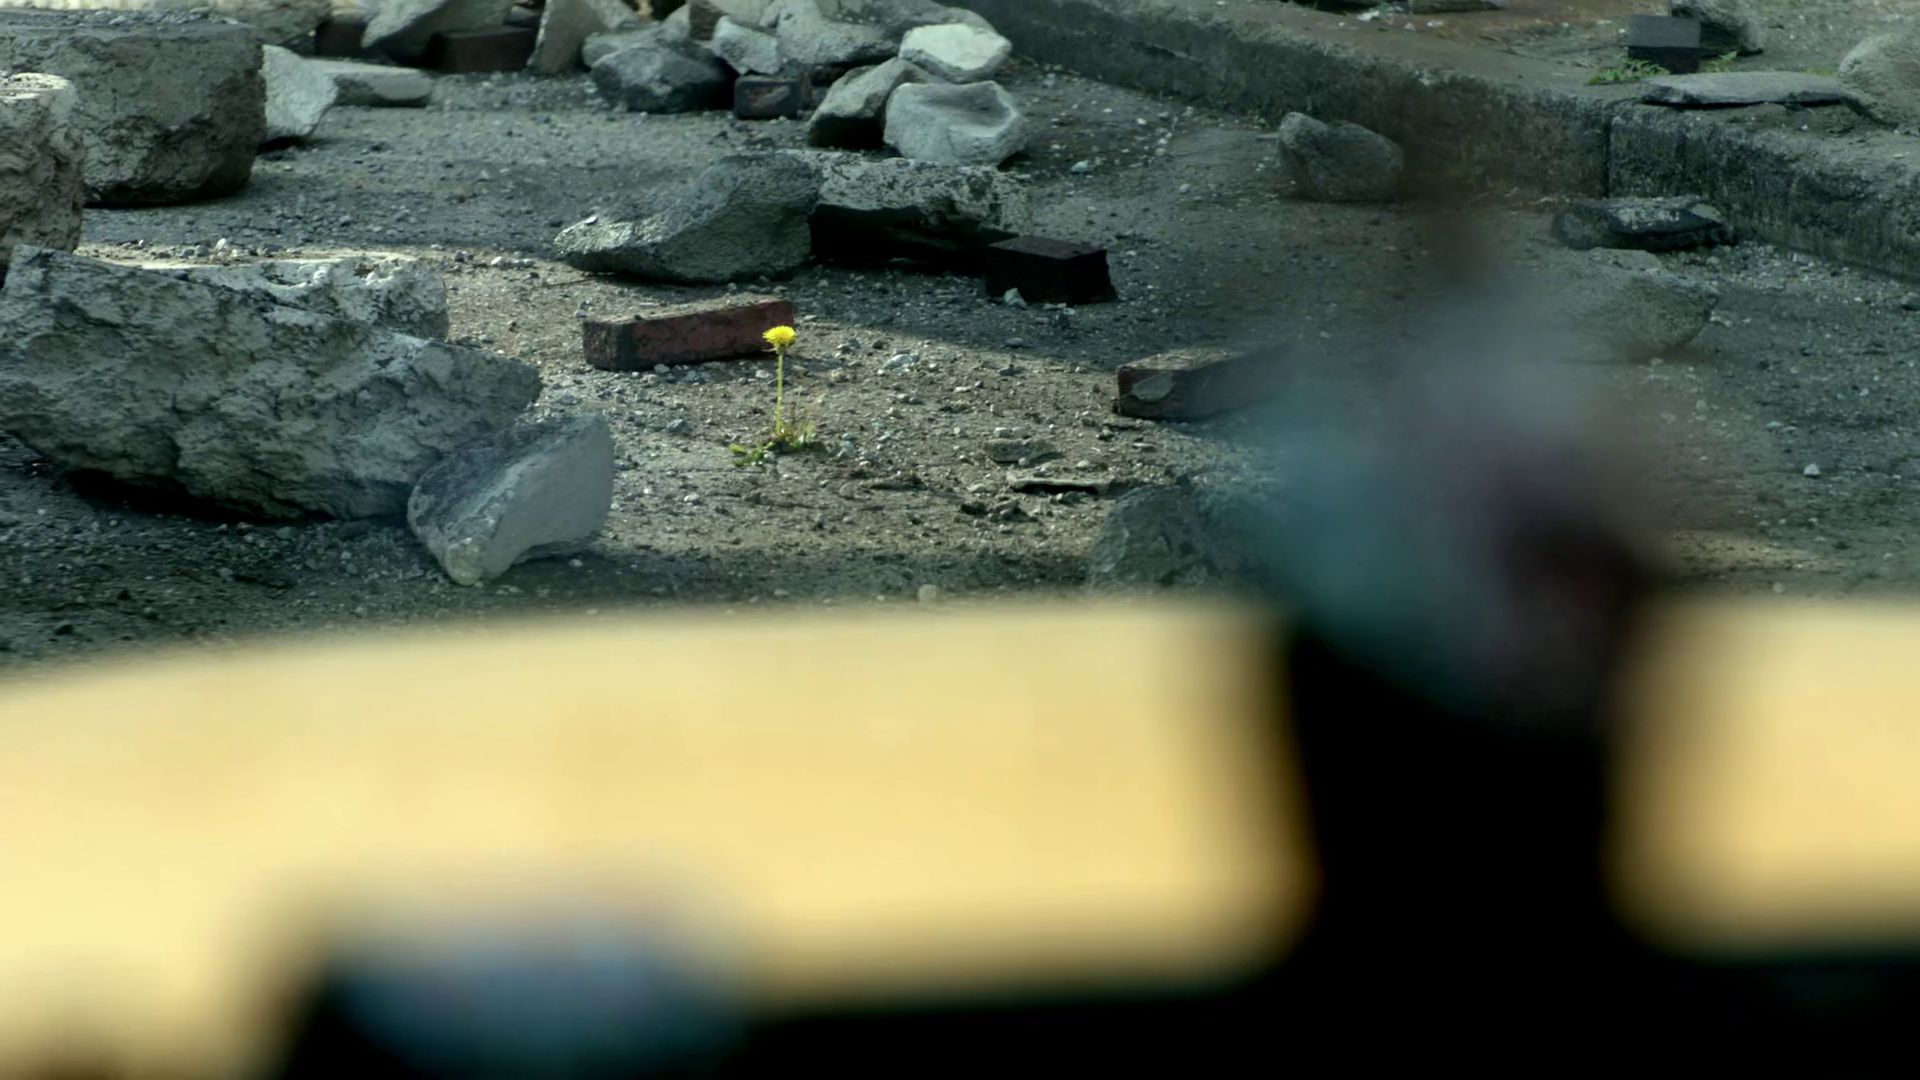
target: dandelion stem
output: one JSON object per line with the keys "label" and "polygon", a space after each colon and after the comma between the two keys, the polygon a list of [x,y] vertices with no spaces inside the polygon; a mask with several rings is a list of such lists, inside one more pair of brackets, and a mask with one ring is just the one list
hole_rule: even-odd
{"label": "dandelion stem", "polygon": [[784,370],[785,348],[776,349],[777,360],[776,367],[776,406],[774,416],[774,428],[776,439],[780,436],[782,425],[782,414],[784,395]]}

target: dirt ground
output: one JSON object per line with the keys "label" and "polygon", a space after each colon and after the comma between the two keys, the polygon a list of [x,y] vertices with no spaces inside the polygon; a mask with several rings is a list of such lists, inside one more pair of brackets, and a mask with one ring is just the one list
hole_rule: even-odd
{"label": "dirt ground", "polygon": [[[582,557],[526,564],[481,589],[449,584],[400,523],[249,523],[76,484],[29,449],[0,435],[0,667],[25,673],[49,658],[111,654],[136,646],[403,623],[454,626],[536,609],[591,617],[634,605],[912,603],[926,584],[956,604],[1018,592],[1075,590],[1110,499],[1015,495],[983,446],[1005,428],[1054,442],[1053,473],[1134,483],[1278,476],[1313,463],[1273,460],[1259,448],[1271,416],[1259,411],[1200,425],[1140,424],[1110,414],[1113,368],[1172,348],[1257,344],[1301,371],[1351,369],[1384,350],[1418,351],[1424,321],[1448,302],[1426,246],[1430,219],[1459,214],[1540,243],[1552,204],[1364,207],[1318,205],[1289,197],[1267,121],[1221,115],[1018,64],[1005,82],[1036,118],[1042,134],[1008,168],[1031,178],[1043,232],[1108,245],[1122,302],[1066,310],[990,303],[974,278],[814,267],[776,285],[801,311],[797,382],[828,449],[739,469],[726,446],[765,427],[773,398],[771,359],[702,366],[682,373],[622,375],[590,370],[580,358],[579,318],[719,293],[589,277],[550,259],[557,228],[592,213],[632,214],[657,204],[701,164],[728,152],[801,145],[801,124],[738,122],[722,114],[641,117],[602,108],[584,78],[444,77],[429,110],[334,109],[311,144],[265,153],[246,192],[218,203],[88,214],[83,254],[119,260],[395,251],[424,256],[448,278],[455,337],[530,360],[547,380],[537,411],[603,410],[613,419],[620,457],[615,509],[604,535]],[[1920,553],[1905,543],[1920,523],[1914,288],[1752,244],[1668,259],[1722,290],[1721,315],[1684,354],[1588,374],[1626,397],[1662,447],[1646,498],[1695,586],[1789,593],[1887,592],[1920,584]]]}

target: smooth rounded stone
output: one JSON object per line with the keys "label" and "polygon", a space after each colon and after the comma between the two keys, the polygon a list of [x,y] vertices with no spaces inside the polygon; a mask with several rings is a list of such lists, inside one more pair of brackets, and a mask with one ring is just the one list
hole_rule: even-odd
{"label": "smooth rounded stone", "polygon": [[991,167],[956,167],[898,158],[876,158],[816,151],[784,151],[789,155],[806,160],[820,175],[818,210],[863,216],[879,222],[945,234],[971,235],[1028,233],[1035,220],[1028,188],[1022,180]]}
{"label": "smooth rounded stone", "polygon": [[167,204],[230,194],[246,186],[265,128],[265,97],[260,44],[250,27],[194,14],[96,11],[82,14],[0,11],[0,70],[31,71],[62,76],[72,82],[80,98],[75,118],[86,148],[86,182],[88,203],[102,205]]}
{"label": "smooth rounded stone", "polygon": [[1555,217],[1552,227],[1554,237],[1569,247],[1582,250],[1594,248],[1633,249],[1654,252],[1668,251],[1733,242],[1734,232],[1717,208],[1697,197],[1637,198],[1579,199]]}
{"label": "smooth rounded stone", "polygon": [[819,177],[805,161],[783,154],[727,156],[703,171],[686,194],[667,209],[640,222],[587,220],[568,227],[554,241],[560,258],[579,269],[691,284],[720,283],[789,273],[808,262],[812,246],[808,219],[818,199]]}
{"label": "smooth rounded stone", "polygon": [[777,0],[762,21],[774,29],[783,56],[797,64],[809,68],[842,68],[880,62],[894,55],[898,47],[898,35],[891,35],[876,26],[830,19],[823,13],[818,0]]}
{"label": "smooth rounded stone", "polygon": [[537,74],[558,75],[583,65],[583,45],[589,37],[598,34],[637,30],[645,25],[623,0],[548,0],[541,13],[535,47],[526,68]]}
{"label": "smooth rounded stone", "polygon": [[808,121],[808,142],[816,146],[856,149],[878,148],[882,143],[886,103],[896,89],[905,84],[930,81],[929,74],[906,60],[896,58],[877,65],[856,69],[834,82]]}
{"label": "smooth rounded stone", "polygon": [[604,526],[612,503],[616,450],[607,418],[595,413],[523,423],[449,454],[421,477],[408,502],[407,517],[410,528],[456,584],[472,586],[494,579],[522,561],[577,552]]}
{"label": "smooth rounded stone", "polygon": [[264,303],[285,305],[418,337],[444,339],[451,328],[444,280],[421,260],[398,255],[371,255],[354,257],[306,260],[278,260],[220,265],[146,264],[141,267],[185,280],[238,291]]}
{"label": "smooth rounded stone", "polygon": [[266,95],[266,143],[303,140],[312,134],[339,96],[338,86],[330,74],[284,48],[267,44],[263,49],[263,73]]}
{"label": "smooth rounded stone", "polygon": [[81,237],[84,199],[84,145],[74,119],[79,97],[69,81],[54,75],[19,74],[0,78],[0,274],[6,270],[15,246],[21,244],[72,251]]}
{"label": "smooth rounded stone", "polygon": [[1279,144],[1286,171],[1303,195],[1321,202],[1375,202],[1392,200],[1399,192],[1405,156],[1394,142],[1359,125],[1348,123],[1327,124],[1298,112],[1284,117],[1279,129]]}
{"label": "smooth rounded stone", "polygon": [[948,165],[996,165],[1023,149],[1030,133],[1024,117],[1009,93],[996,82],[982,82],[963,85],[912,83],[898,87],[887,101],[884,143],[910,159]]}
{"label": "smooth rounded stone", "polygon": [[1714,108],[1772,104],[1806,107],[1847,104],[1851,97],[1836,77],[1796,72],[1721,72],[1652,77],[1641,81],[1641,100],[1647,103],[1678,107]]}
{"label": "smooth rounded stone", "polygon": [[66,467],[273,518],[320,514],[346,518],[400,516],[415,483],[441,456],[506,426],[539,395],[539,372],[519,360],[257,300],[245,293],[24,245],[16,250],[0,299],[0,320],[10,331],[0,342],[0,428]]}
{"label": "smooth rounded stone", "polygon": [[1704,52],[1714,57],[1732,52],[1747,56],[1764,51],[1765,33],[1764,24],[1747,0],[1670,0],[1670,15],[1693,19],[1701,23],[1701,45]]}
{"label": "smooth rounded stone", "polygon": [[361,107],[420,107],[430,103],[433,87],[433,77],[417,69],[333,59],[308,60],[309,65],[332,78],[338,91],[337,105]]}
{"label": "smooth rounded stone", "polygon": [[778,39],[773,34],[744,26],[727,17],[718,20],[711,38],[710,47],[714,53],[736,71],[745,74],[775,75],[786,67]]}
{"label": "smooth rounded stone", "polygon": [[514,0],[379,0],[362,36],[361,46],[400,60],[414,60],[423,56],[433,35],[455,31],[489,29],[503,26]]}
{"label": "smooth rounded stone", "polygon": [[591,67],[591,79],[605,99],[630,111],[669,113],[694,111],[724,105],[732,81],[724,65],[704,48],[656,30],[632,35],[634,42],[597,60]]}
{"label": "smooth rounded stone", "polygon": [[995,31],[964,24],[941,24],[912,29],[904,35],[898,56],[947,82],[968,83],[989,79],[1012,54],[1011,43]]}
{"label": "smooth rounded stone", "polygon": [[1844,57],[1838,70],[1838,82],[1872,118],[1882,123],[1901,128],[1920,128],[1920,27],[1867,38]]}

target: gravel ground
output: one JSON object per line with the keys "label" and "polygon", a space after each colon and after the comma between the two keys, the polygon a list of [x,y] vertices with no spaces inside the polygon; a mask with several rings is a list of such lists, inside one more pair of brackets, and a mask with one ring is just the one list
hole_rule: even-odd
{"label": "gravel ground", "polygon": [[[589,277],[551,260],[548,245],[559,225],[595,213],[633,213],[658,204],[699,165],[730,151],[801,145],[800,124],[738,122],[721,114],[646,118],[602,109],[584,78],[446,77],[430,110],[335,109],[311,144],[265,154],[244,194],[215,204],[89,214],[83,253],[121,261],[389,250],[424,256],[448,278],[456,337],[528,359],[547,380],[537,411],[603,409],[613,420],[621,458],[615,512],[603,537],[581,558],[528,563],[482,589],[450,585],[398,523],[248,523],[75,483],[20,444],[0,438],[0,667],[148,645],[402,622],[451,625],[536,609],[591,616],[621,607],[691,601],[726,605],[909,602],[928,584],[956,604],[1018,591],[1073,591],[1111,498],[1017,495],[983,448],[1004,430],[1053,442],[1052,475],[1132,483],[1279,476],[1313,463],[1275,460],[1259,448],[1275,416],[1258,411],[1199,426],[1122,421],[1108,411],[1115,366],[1168,350],[1258,343],[1303,374],[1354,374],[1388,350],[1413,354],[1449,295],[1428,249],[1435,221],[1473,221],[1516,243],[1540,243],[1552,205],[1337,207],[1294,200],[1280,176],[1269,126],[1017,65],[1007,84],[1038,118],[1043,135],[1008,167],[1032,178],[1043,232],[1108,245],[1123,302],[1068,310],[989,303],[973,278],[813,267],[777,285],[802,312],[795,374],[826,449],[738,469],[726,446],[765,427],[773,398],[770,360],[707,365],[684,373],[620,375],[588,369],[579,357],[579,317],[716,294]],[[1757,246],[1669,258],[1722,288],[1722,315],[1683,356],[1585,374],[1633,403],[1641,426],[1621,438],[1660,445],[1647,497],[1691,581],[1746,591],[1839,592],[1900,589],[1920,581],[1920,557],[1902,542],[1920,511],[1915,414],[1912,288]]]}

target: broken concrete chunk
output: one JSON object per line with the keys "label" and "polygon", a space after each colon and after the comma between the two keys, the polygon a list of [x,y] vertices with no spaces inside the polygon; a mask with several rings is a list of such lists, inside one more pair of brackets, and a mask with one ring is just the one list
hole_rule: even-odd
{"label": "broken concrete chunk", "polygon": [[280,304],[423,338],[446,338],[450,325],[446,287],[440,276],[419,260],[403,256],[374,255],[361,257],[307,260],[279,260],[221,265],[146,264],[142,267],[184,280],[239,291],[263,303]]}
{"label": "broken concrete chunk", "polygon": [[814,0],[825,17],[832,20],[877,28],[897,45],[905,33],[918,27],[942,24],[961,24],[991,31],[992,26],[986,19],[967,9],[943,4],[933,0]]}
{"label": "broken concrete chunk", "polygon": [[626,30],[590,35],[583,44],[581,50],[581,62],[590,70],[607,56],[633,45],[640,44],[642,38],[653,34],[665,33],[665,23],[657,27],[643,26],[636,30]]}
{"label": "broken concrete chunk", "polygon": [[79,96],[76,119],[86,149],[86,180],[89,203],[113,205],[164,204],[229,194],[245,186],[265,130],[261,48],[249,26],[181,13],[110,12],[70,13],[0,11],[0,69],[54,74],[70,80]]}
{"label": "broken concrete chunk", "polygon": [[877,65],[855,69],[833,83],[809,120],[808,142],[816,146],[857,149],[877,148],[882,144],[885,104],[899,85],[930,80],[929,74],[906,60],[896,58]]}
{"label": "broken concrete chunk", "polygon": [[1143,487],[1121,496],[1108,512],[1087,561],[1087,585],[1096,589],[1238,586],[1249,580],[1261,549],[1259,536],[1248,525],[1255,499],[1247,493],[1216,491],[1186,484]]}
{"label": "broken concrete chunk", "polygon": [[285,48],[269,45],[263,47],[263,76],[265,83],[266,143],[301,140],[311,135],[340,95],[337,84],[328,73]]}
{"label": "broken concrete chunk", "polygon": [[539,373],[520,361],[258,300],[241,292],[23,245],[17,249],[0,298],[0,319],[10,330],[0,344],[0,427],[62,466],[271,517],[323,514],[349,518],[400,515],[416,480],[442,455],[505,426],[537,396]]}
{"label": "broken concrete chunk", "polygon": [[824,15],[818,0],[777,0],[762,19],[773,27],[783,55],[794,63],[810,68],[842,68],[879,62],[895,55],[900,37],[871,24],[835,21]]}
{"label": "broken concrete chunk", "polygon": [[583,321],[583,351],[588,364],[606,370],[647,371],[660,364],[676,366],[766,353],[768,348],[763,335],[774,327],[795,325],[795,311],[790,301],[772,296],[736,296],[648,310],[631,318],[591,318]]}
{"label": "broken concrete chunk", "polygon": [[578,268],[681,283],[717,283],[790,273],[808,261],[810,249],[808,218],[818,198],[819,180],[806,161],[780,154],[727,156],[700,174],[690,192],[667,209],[640,222],[587,220],[564,229],[554,242],[561,259]]}
{"label": "broken concrete chunk", "polygon": [[806,160],[820,175],[819,202],[810,221],[814,256],[831,261],[870,265],[901,257],[961,272],[978,272],[985,247],[1027,231],[1033,224],[1031,201],[1023,181],[992,168],[943,166],[897,158],[880,159],[812,151],[788,151],[790,155]]}
{"label": "broken concrete chunk", "polygon": [[691,0],[686,6],[689,33],[694,40],[705,41],[711,39],[721,18],[728,18],[742,26],[759,28],[767,25],[766,19],[772,0]]}
{"label": "broken concrete chunk", "polygon": [[920,27],[905,33],[900,48],[899,57],[948,82],[969,83],[989,79],[1011,55],[1012,47],[1008,40],[993,30],[956,23]]}
{"label": "broken concrete chunk", "polygon": [[1666,106],[1705,108],[1776,104],[1806,107],[1845,104],[1850,96],[1835,77],[1793,72],[1724,72],[1652,77],[1642,81],[1642,101]]}
{"label": "broken concrete chunk", "polygon": [[1734,232],[1717,209],[1696,197],[1659,198],[1621,198],[1577,200],[1553,219],[1553,235],[1574,249],[1606,248],[1631,249],[1658,252],[1733,242]]}
{"label": "broken concrete chunk", "polygon": [[1764,50],[1764,25],[1747,0],[1670,0],[1670,15],[1693,19],[1701,24],[1700,45],[1705,53],[1714,56],[1736,53],[1743,55],[1757,54]]}
{"label": "broken concrete chunk", "polygon": [[1838,81],[1867,114],[1881,123],[1902,128],[1920,128],[1920,26],[1868,38],[1846,54],[1838,69]]}
{"label": "broken concrete chunk", "polygon": [[643,24],[633,10],[622,0],[548,0],[541,13],[536,44],[526,68],[536,74],[555,75],[567,72],[582,64],[582,47],[591,35],[640,29]]}
{"label": "broken concrete chunk", "polygon": [[744,26],[729,18],[722,17],[718,22],[712,35],[710,47],[714,53],[736,71],[745,74],[777,75],[786,67],[778,39],[771,33]]}
{"label": "broken concrete chunk", "polygon": [[1706,327],[1719,298],[1713,287],[1663,269],[1657,257],[1644,251],[1598,249],[1586,252],[1561,251],[1537,254],[1539,272],[1532,274],[1535,352],[1544,357],[1579,362],[1638,362],[1665,355],[1686,345]]}
{"label": "broken concrete chunk", "polygon": [[455,583],[474,586],[497,577],[519,562],[580,550],[604,525],[610,510],[613,490],[615,447],[607,419],[597,413],[520,424],[448,455],[421,477],[407,504],[408,525]]}
{"label": "broken concrete chunk", "polygon": [[731,79],[724,65],[704,48],[676,38],[655,28],[632,36],[634,42],[598,59],[591,68],[592,81],[606,99],[630,111],[670,113],[725,106]]}
{"label": "broken concrete chunk", "polygon": [[1375,202],[1392,200],[1399,192],[1405,156],[1396,143],[1359,125],[1348,123],[1327,124],[1300,113],[1292,113],[1285,117],[1279,129],[1280,152],[1287,172],[1302,194],[1313,200],[1331,202]]}
{"label": "broken concrete chunk", "polygon": [[309,65],[331,77],[338,91],[337,105],[360,107],[416,107],[426,105],[431,99],[433,83],[432,76],[415,69],[342,60],[319,59],[308,61]]}
{"label": "broken concrete chunk", "polygon": [[39,74],[20,74],[0,78],[0,274],[5,272],[14,246],[22,244],[72,251],[81,237],[84,196],[84,144],[75,120],[78,97],[71,83],[62,77]]}
{"label": "broken concrete chunk", "polygon": [[1029,134],[1026,120],[1011,96],[996,82],[983,82],[961,85],[910,83],[897,88],[887,102],[883,141],[906,158],[945,165],[997,165],[1024,148]]}
{"label": "broken concrete chunk", "polygon": [[496,28],[503,25],[512,6],[512,0],[382,0],[372,14],[362,40],[363,46],[400,60],[415,60],[423,57],[433,36],[442,33]]}

